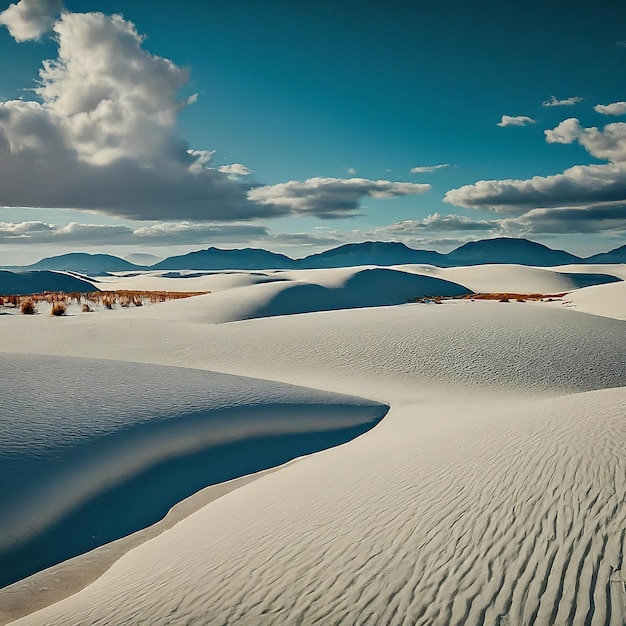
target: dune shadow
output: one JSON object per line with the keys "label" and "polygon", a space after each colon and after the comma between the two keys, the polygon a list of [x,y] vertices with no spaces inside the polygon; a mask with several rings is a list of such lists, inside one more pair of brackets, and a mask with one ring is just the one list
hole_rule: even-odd
{"label": "dune shadow", "polygon": [[[169,456],[137,472],[122,476],[117,482],[74,504],[57,519],[23,541],[0,552],[0,587],[4,587],[44,569],[142,529],[162,519],[172,506],[205,487],[281,465],[296,458],[346,443],[375,426],[386,414],[388,407],[374,403],[367,405],[314,405],[266,406],[247,410],[222,411],[219,419],[228,422],[230,429],[240,422],[242,431],[234,441],[224,444],[219,436],[216,443]],[[134,447],[163,445],[163,441],[172,439],[176,430],[186,429],[188,436],[197,427],[199,440],[206,434],[206,416],[194,415],[165,424],[144,424],[134,428],[131,435],[116,433],[118,439],[123,438]],[[281,414],[279,421],[269,426],[269,434],[264,434],[257,428],[251,436],[246,436],[245,430],[253,422],[266,419],[271,424],[273,412]],[[286,419],[305,424],[301,432],[277,432]],[[316,429],[317,414],[324,413],[323,424]],[[82,456],[88,457],[95,452],[87,448]],[[115,441],[102,446],[108,449],[115,446]],[[37,515],[36,504],[31,514]]]}

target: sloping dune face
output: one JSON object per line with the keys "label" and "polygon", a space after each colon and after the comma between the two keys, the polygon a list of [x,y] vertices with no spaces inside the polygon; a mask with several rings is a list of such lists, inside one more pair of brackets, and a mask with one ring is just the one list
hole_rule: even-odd
{"label": "sloping dune face", "polygon": [[34,271],[16,272],[0,270],[0,295],[26,295],[45,291],[90,292],[98,291],[97,287],[87,281],[64,273],[51,271]]}
{"label": "sloping dune face", "polygon": [[86,359],[17,355],[5,355],[0,364],[4,400],[0,406],[0,474],[0,586],[159,520],[172,505],[202,487],[270,467],[321,448],[342,443],[373,426],[386,413],[386,407],[373,402],[276,383],[195,370]]}
{"label": "sloping dune face", "polygon": [[[183,314],[188,321],[219,323],[324,311],[403,304],[412,299],[425,296],[458,296],[472,293],[468,288],[454,282],[441,278],[384,268],[339,268],[326,270],[277,271],[265,275],[259,272],[247,275],[235,274],[224,276],[208,275],[198,280],[210,291],[215,284],[218,292],[207,295],[188,306]],[[145,311],[142,316],[165,318],[170,316],[170,305]]]}
{"label": "sloping dune face", "polygon": [[618,273],[613,275],[611,268],[606,268],[607,272],[586,272],[584,266],[575,266],[570,272],[562,272],[557,268],[540,268],[511,265],[484,265],[472,267],[457,267],[438,270],[437,275],[452,281],[457,282],[477,292],[541,293],[545,294],[567,292],[589,286],[617,282],[621,280]]}
{"label": "sloping dune face", "polygon": [[622,282],[603,285],[597,285],[578,290],[568,295],[566,299],[567,304],[573,306],[576,310],[597,315],[616,318],[617,319],[626,320],[626,282]]}

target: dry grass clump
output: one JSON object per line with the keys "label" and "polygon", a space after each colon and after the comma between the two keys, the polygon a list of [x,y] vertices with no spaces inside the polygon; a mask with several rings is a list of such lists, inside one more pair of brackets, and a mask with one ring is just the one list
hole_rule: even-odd
{"label": "dry grass clump", "polygon": [[22,314],[27,315],[31,315],[35,314],[36,310],[34,303],[29,299],[21,301],[20,306],[20,310]]}
{"label": "dry grass clump", "polygon": [[[89,299],[94,302],[102,304],[106,308],[113,308],[114,305],[118,305],[123,308],[136,307],[140,307],[148,303],[152,304],[156,303],[202,295],[209,293],[205,291],[201,292],[178,292],[156,291],[124,290],[112,290],[108,291],[97,292],[89,294]],[[110,302],[111,306],[107,306],[106,302]]]}
{"label": "dry grass clump", "polygon": [[67,307],[65,303],[63,302],[55,302],[52,306],[51,311],[51,315],[54,316],[64,316],[66,313]]}
{"label": "dry grass clump", "polygon": [[440,304],[444,301],[461,299],[466,300],[488,300],[506,303],[513,300],[517,302],[538,301],[552,302],[558,300],[567,295],[567,293],[551,294],[541,294],[537,293],[529,294],[524,294],[505,292],[496,292],[492,293],[487,293],[469,294],[461,296],[444,297],[440,296],[425,296],[411,299],[407,302],[416,303],[429,303]]}
{"label": "dry grass clump", "polygon": [[500,302],[507,302],[514,300],[519,302],[530,301],[541,301],[539,300],[552,301],[561,298],[566,295],[566,293],[554,294],[538,294],[540,293],[525,294],[505,292],[506,293],[483,293],[467,295],[461,297],[462,299],[485,300],[496,300]]}
{"label": "dry grass clump", "polygon": [[409,299],[408,302],[415,303],[423,303],[430,304],[428,303],[437,304],[441,304],[445,297],[439,296],[431,296],[427,295],[425,296]]}
{"label": "dry grass clump", "polygon": [[82,312],[93,312],[97,306],[107,309],[113,309],[118,306],[124,308],[133,307],[140,307],[146,304],[151,304],[206,294],[211,292],[177,292],[155,291],[121,290],[108,291],[88,292],[83,293],[75,292],[68,293],[62,292],[44,292],[28,295],[0,295],[0,307],[19,309],[25,314],[32,314],[36,312],[36,304],[42,302],[52,305],[52,311],[52,315],[64,315],[68,308],[74,301],[78,305],[82,305]]}

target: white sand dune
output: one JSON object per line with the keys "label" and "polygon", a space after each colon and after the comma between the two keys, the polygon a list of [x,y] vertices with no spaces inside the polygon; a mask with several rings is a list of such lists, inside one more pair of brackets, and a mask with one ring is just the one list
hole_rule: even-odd
{"label": "white sand dune", "polygon": [[241,271],[218,272],[214,271],[198,272],[200,271],[174,272],[152,271],[139,273],[117,273],[104,277],[98,277],[98,285],[100,289],[107,290],[123,289],[136,290],[201,292],[206,291],[216,292],[234,288],[259,284],[281,279],[273,277],[271,272]]}
{"label": "white sand dune", "polygon": [[[445,279],[385,268],[367,268],[358,267],[321,270],[278,271],[263,273],[236,273],[219,276],[214,274],[184,280],[184,284],[202,285],[213,293],[186,304],[184,318],[188,321],[215,323],[223,323],[248,319],[343,309],[394,305],[405,303],[409,300],[427,295],[456,296],[470,293],[469,289]],[[141,315],[146,318],[161,319],[171,317],[170,309],[178,311],[181,307],[171,307],[172,303],[167,306],[151,307]],[[144,282],[133,276],[132,285],[156,284],[149,281]],[[123,281],[118,280],[113,284],[122,285]],[[159,279],[163,281],[176,279]]]}
{"label": "white sand dune", "polygon": [[[385,400],[387,383],[398,389],[420,389],[422,383],[481,386],[528,391],[585,391],[626,385],[626,335],[623,322],[568,310],[517,303],[455,301],[444,305],[412,304],[250,320],[216,326],[187,320],[187,310],[206,307],[209,295],[146,307],[68,318],[17,316],[10,321],[15,332],[2,338],[3,351],[75,356],[78,351],[85,356],[210,369],[241,375],[264,378]],[[166,310],[168,319],[150,319],[143,316]],[[88,347],[76,343],[75,337],[89,336]]]}
{"label": "white sand dune", "polygon": [[594,273],[612,275],[616,276],[626,281],[626,264],[575,264],[555,267],[554,270],[565,273]]}
{"label": "white sand dune", "polygon": [[[224,277],[222,292],[148,307],[63,319],[13,317],[0,345],[3,352],[95,357],[212,370],[369,398],[392,406],[382,423],[355,440],[288,465],[215,500],[159,536],[128,552],[94,583],[70,597],[15,622],[19,624],[536,624],[624,625],[626,618],[626,463],[626,329],[625,322],[564,307],[511,303],[455,301],[441,305],[413,304],[289,315],[279,296],[303,284],[305,303],[331,291],[360,291],[385,282],[381,273],[354,268],[324,274],[269,272],[266,276],[287,278],[279,282],[230,286]],[[472,290],[537,292],[565,291],[565,272],[508,266],[509,284],[496,269],[475,267],[463,278]],[[422,265],[394,270],[397,275],[454,279]],[[592,301],[623,282],[573,291],[568,298],[587,293]],[[397,288],[414,287],[402,276]],[[282,317],[264,317],[271,311],[282,311]],[[171,279],[186,284],[200,278]]]}
{"label": "white sand dune", "polygon": [[566,304],[579,311],[624,320],[626,320],[626,282],[593,286],[578,290],[568,295],[566,299]]}
{"label": "white sand dune", "polygon": [[619,274],[615,273],[607,266],[605,271],[587,271],[586,266],[572,266],[571,271],[565,272],[558,268],[542,268],[508,265],[482,265],[480,266],[446,268],[436,272],[438,276],[463,285],[475,292],[487,293],[492,292],[533,293],[550,294],[567,292],[584,287],[620,280]]}

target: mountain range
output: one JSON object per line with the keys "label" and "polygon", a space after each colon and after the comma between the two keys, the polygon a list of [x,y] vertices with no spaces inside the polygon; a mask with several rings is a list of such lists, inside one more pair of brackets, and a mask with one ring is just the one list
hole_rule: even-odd
{"label": "mountain range", "polygon": [[525,239],[517,238],[494,238],[467,243],[445,255],[431,250],[414,249],[397,242],[368,242],[347,244],[299,259],[261,249],[250,248],[229,250],[212,247],[182,255],[169,257],[151,266],[138,265],[112,255],[102,254],[72,253],[45,258],[32,265],[19,267],[5,267],[4,269],[70,271],[92,276],[112,272],[156,270],[205,270],[306,269],[371,265],[386,266],[408,264],[426,264],[444,267],[486,264],[515,264],[548,267],[576,263],[626,263],[626,244],[608,252],[584,258]]}

